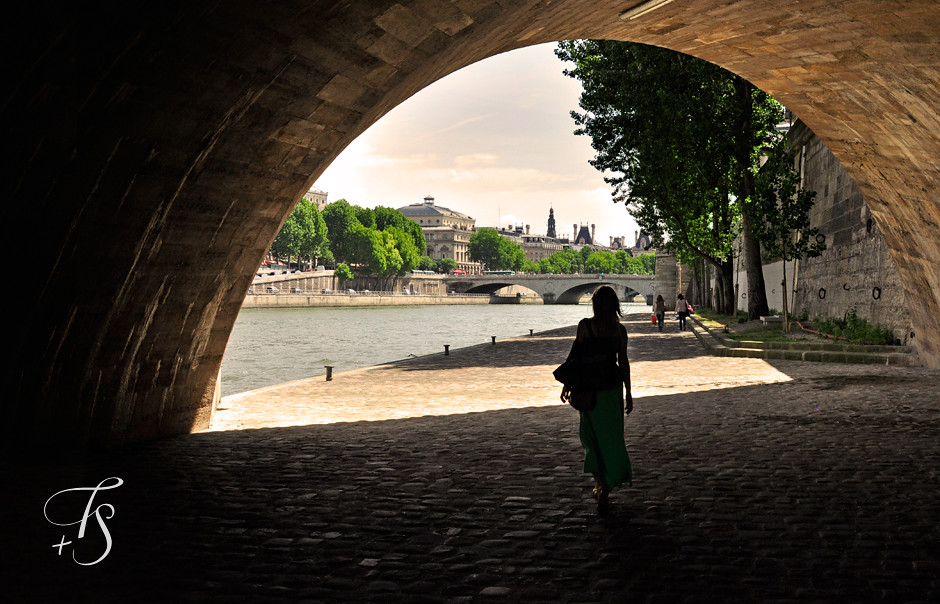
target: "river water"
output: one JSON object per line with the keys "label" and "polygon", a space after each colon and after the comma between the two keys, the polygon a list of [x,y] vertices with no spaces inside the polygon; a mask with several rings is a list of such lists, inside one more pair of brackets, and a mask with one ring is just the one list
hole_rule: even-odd
{"label": "river water", "polygon": [[[242,309],[237,319],[223,359],[221,393],[226,396],[271,385],[325,374],[325,365],[332,365],[336,372],[444,351],[445,343],[453,349],[490,342],[493,335],[498,340],[570,325],[591,314],[590,303],[576,305],[513,304],[509,305],[440,305],[387,307]],[[651,310],[649,305],[623,304],[624,314]]]}

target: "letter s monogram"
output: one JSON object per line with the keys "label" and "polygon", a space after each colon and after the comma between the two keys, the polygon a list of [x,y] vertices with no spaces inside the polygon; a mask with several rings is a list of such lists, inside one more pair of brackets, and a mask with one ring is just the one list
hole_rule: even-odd
{"label": "letter s monogram", "polygon": [[[76,559],[73,550],[72,557],[76,563],[85,566],[95,565],[107,556],[112,546],[112,539],[104,518],[111,519],[115,513],[115,509],[111,504],[105,503],[98,506],[92,510],[95,495],[100,491],[109,490],[123,485],[123,480],[117,477],[111,477],[101,481],[96,487],[80,487],[57,492],[46,501],[44,507],[44,515],[49,522],[58,526],[68,526],[80,524],[78,535],[79,540],[84,537],[88,518],[93,514],[102,531],[106,541],[106,547],[103,553],[95,560],[91,562],[81,562]],[[50,502],[60,494],[75,491],[91,491],[90,495],[81,519],[72,522],[59,523],[49,518],[47,509]],[[102,514],[101,509],[106,507],[106,514]],[[115,480],[113,484],[108,483]]]}

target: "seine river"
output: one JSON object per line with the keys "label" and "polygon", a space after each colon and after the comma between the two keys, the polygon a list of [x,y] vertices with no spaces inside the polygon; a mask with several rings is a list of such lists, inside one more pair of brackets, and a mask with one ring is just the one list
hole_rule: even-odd
{"label": "seine river", "polygon": [[[226,396],[271,385],[325,374],[325,365],[332,365],[336,372],[439,352],[448,344],[452,349],[490,342],[492,336],[503,339],[570,325],[591,314],[590,303],[577,305],[553,305],[531,304],[509,305],[438,305],[401,307],[244,309],[239,314],[222,363],[222,395]],[[649,305],[623,304],[624,313],[650,311]]]}

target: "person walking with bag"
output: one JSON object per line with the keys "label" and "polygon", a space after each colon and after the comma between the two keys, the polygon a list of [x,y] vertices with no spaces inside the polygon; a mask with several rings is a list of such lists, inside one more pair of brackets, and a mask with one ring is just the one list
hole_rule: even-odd
{"label": "person walking with bag", "polygon": [[658,329],[661,333],[664,327],[665,313],[666,312],[665,303],[664,299],[662,295],[658,295],[655,303],[653,311],[655,316],[657,320]]}
{"label": "person walking with bag", "polygon": [[[569,359],[579,356],[583,374],[579,382],[589,384],[594,404],[583,405],[579,402],[580,439],[585,452],[583,472],[592,474],[595,481],[593,493],[599,515],[607,512],[610,489],[632,482],[632,469],[624,440],[624,413],[629,414],[633,409],[629,364],[627,356],[627,332],[621,321],[620,301],[612,288],[603,285],[592,297],[593,317],[580,321]],[[561,393],[561,401],[574,404],[573,396],[581,394],[578,387],[574,393],[570,384],[566,381]]]}
{"label": "person walking with bag", "polygon": [[686,320],[689,315],[689,306],[683,295],[680,293],[677,297],[676,309],[678,316],[680,332],[686,328]]}

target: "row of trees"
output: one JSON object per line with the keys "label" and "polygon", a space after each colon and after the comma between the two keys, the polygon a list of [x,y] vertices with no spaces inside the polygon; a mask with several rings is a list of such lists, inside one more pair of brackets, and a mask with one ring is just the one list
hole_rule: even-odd
{"label": "row of trees", "polygon": [[[303,198],[286,221],[271,247],[274,257],[317,264],[321,261],[335,262],[340,279],[351,279],[355,274],[385,278],[400,276],[415,269],[447,273],[457,268],[456,262],[449,258],[434,260],[425,255],[426,243],[420,226],[396,210],[381,206],[371,209],[353,205],[342,199],[327,205],[321,213],[312,202]],[[470,259],[479,262],[488,270],[511,270],[532,273],[560,273],[653,274],[654,254],[648,254],[635,258],[625,251],[596,251],[588,245],[579,250],[562,250],[537,263],[527,260],[521,246],[492,229],[482,228],[472,235],[468,243]]]}
{"label": "row of trees", "polygon": [[335,262],[340,279],[350,279],[355,274],[385,278],[400,276],[419,267],[427,247],[420,226],[395,209],[380,206],[372,209],[352,205],[342,199],[327,205],[320,213],[312,202],[303,198],[288,218],[271,246],[271,253],[278,258],[295,259],[300,262],[308,261],[316,265],[320,261]]}
{"label": "row of trees", "polygon": [[339,263],[354,268],[356,274],[387,279],[402,275],[418,267],[420,260],[426,249],[426,243],[420,227],[397,210],[381,206],[371,209],[349,204],[346,200],[342,199],[325,206],[323,213],[330,237],[330,247],[341,273],[345,274],[348,269],[340,268]]}
{"label": "row of trees", "polygon": [[600,40],[562,41],[556,50],[556,56],[575,65],[564,73],[581,83],[580,111],[571,112],[579,134],[590,136],[596,154],[591,164],[605,175],[605,181],[614,186],[613,201],[624,203],[643,230],[651,235],[654,248],[672,251],[682,262],[695,265],[698,258],[713,266],[718,285],[713,304],[723,313],[732,314],[736,306],[733,292],[734,241],[739,235],[743,241],[742,254],[748,273],[748,314],[753,318],[769,312],[762,270],[761,244],[766,252],[788,260],[801,255],[818,255],[823,247],[814,241],[816,230],[808,228],[808,213],[814,194],[799,189],[791,155],[786,148],[785,136],[775,128],[784,118],[784,109],[778,102],[743,79],[715,65],[665,49],[633,43]]}
{"label": "row of trees", "polygon": [[634,257],[625,250],[619,250],[615,252],[596,250],[589,246],[584,246],[578,251],[570,249],[562,250],[536,263],[526,259],[521,246],[510,239],[500,235],[495,229],[479,229],[471,238],[467,246],[471,260],[481,263],[486,270],[512,270],[530,273],[549,273],[562,274],[585,273],[624,274],[650,274],[654,273],[655,257],[652,253]]}

